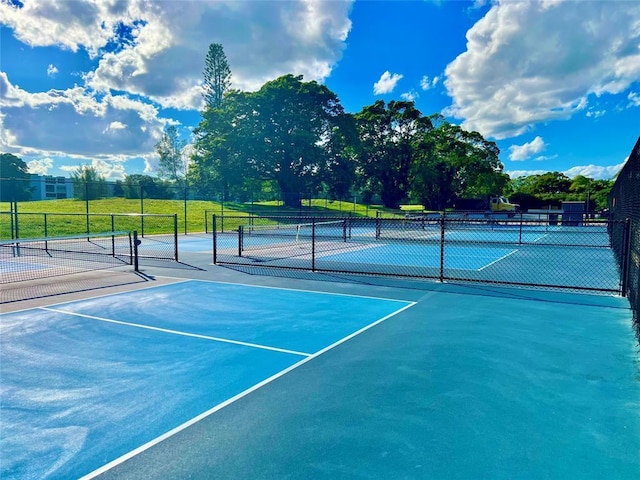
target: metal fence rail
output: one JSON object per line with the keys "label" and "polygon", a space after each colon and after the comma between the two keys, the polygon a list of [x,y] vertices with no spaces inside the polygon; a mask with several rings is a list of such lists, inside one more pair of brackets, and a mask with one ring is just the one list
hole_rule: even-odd
{"label": "metal fence rail", "polygon": [[[621,270],[615,259],[609,230],[625,230],[626,222],[583,221],[578,225],[556,225],[540,219],[530,220],[523,218],[449,218],[443,216],[420,218],[310,218],[302,217],[258,218],[236,217],[234,230],[216,231],[214,235],[214,263],[311,270],[316,271],[422,278],[443,281],[458,281],[554,288],[619,294],[623,292]],[[230,223],[233,219],[227,216],[225,222]],[[217,224],[215,216],[211,224]]]}
{"label": "metal fence rail", "polygon": [[82,235],[110,231],[122,230],[139,232],[141,242],[138,247],[140,258],[171,260],[178,261],[178,228],[177,215],[151,214],[47,213],[10,212],[0,212],[0,240],[7,240]]}

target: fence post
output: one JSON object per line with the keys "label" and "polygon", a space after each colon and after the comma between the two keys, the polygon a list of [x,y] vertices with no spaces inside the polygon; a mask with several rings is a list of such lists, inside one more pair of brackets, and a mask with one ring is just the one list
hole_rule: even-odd
{"label": "fence post", "polygon": [[238,229],[238,257],[242,257],[243,234],[243,226],[239,224]]}
{"label": "fence post", "polygon": [[215,214],[212,215],[212,219],[213,239],[212,237],[213,245],[213,265],[217,264],[217,230],[216,225],[217,221],[216,216]]}
{"label": "fence post", "polygon": [[174,241],[175,257],[175,261],[178,261],[178,233],[177,235],[178,230],[177,226],[178,222],[178,218],[177,214],[174,214]]}
{"label": "fence post", "polygon": [[15,237],[16,239],[20,238],[19,233],[19,221],[18,206],[18,202],[14,200],[13,205],[13,210],[15,219],[14,223],[15,233]]}
{"label": "fence post", "polygon": [[439,281],[444,283],[444,271],[445,249],[445,218],[444,213],[440,219],[441,230],[440,247],[440,272]]}
{"label": "fence post", "polygon": [[623,240],[623,247],[621,281],[621,293],[622,297],[627,297],[628,276],[630,259],[631,255],[630,248],[630,234],[631,230],[630,225],[631,219],[627,218],[624,223]]}
{"label": "fence post", "polygon": [[88,182],[85,182],[85,190],[86,220],[86,233],[89,234],[90,232],[89,213],[90,209],[89,208],[89,193]]}
{"label": "fence post", "polygon": [[141,233],[144,238],[144,188],[142,184],[140,184],[140,198],[141,206],[140,204],[141,214]]}
{"label": "fence post", "polygon": [[312,220],[312,250],[311,254],[312,260],[312,264],[311,266],[312,272],[315,272],[315,223],[316,225],[315,217],[313,217]]}
{"label": "fence post", "polygon": [[520,213],[519,238],[519,244],[522,245],[522,241],[523,225],[523,214],[521,211]]}

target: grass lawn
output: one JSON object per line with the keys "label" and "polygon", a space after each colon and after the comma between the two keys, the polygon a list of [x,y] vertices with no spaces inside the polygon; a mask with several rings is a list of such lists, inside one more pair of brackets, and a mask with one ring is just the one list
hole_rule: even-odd
{"label": "grass lawn", "polygon": [[[221,204],[213,201],[190,200],[186,202],[179,200],[144,199],[143,203],[138,199],[109,198],[87,201],[75,199],[65,199],[25,202],[18,202],[19,223],[19,238],[38,238],[48,236],[60,236],[86,233],[88,228],[91,233],[124,230],[138,230],[148,234],[172,232],[176,221],[178,234],[211,231],[211,216],[215,213],[218,217],[218,227],[227,231],[235,229],[244,222],[239,218],[251,215],[264,216],[284,216],[327,215],[376,217],[397,215],[397,212],[378,206],[370,206],[344,201],[320,199],[303,200],[300,208],[283,207],[280,202],[230,203]],[[0,238],[6,239],[11,238],[12,221],[9,214],[10,206],[8,202],[0,202]],[[403,206],[402,211],[422,210],[422,206]],[[139,213],[159,215],[157,217],[145,217],[143,225]]]}

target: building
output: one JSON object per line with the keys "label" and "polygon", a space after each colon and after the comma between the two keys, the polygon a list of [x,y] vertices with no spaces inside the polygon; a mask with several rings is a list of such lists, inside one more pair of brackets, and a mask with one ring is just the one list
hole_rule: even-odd
{"label": "building", "polygon": [[31,174],[30,179],[30,184],[32,188],[31,200],[42,200],[74,198],[73,182],[71,178],[57,176],[57,177],[46,175]]}

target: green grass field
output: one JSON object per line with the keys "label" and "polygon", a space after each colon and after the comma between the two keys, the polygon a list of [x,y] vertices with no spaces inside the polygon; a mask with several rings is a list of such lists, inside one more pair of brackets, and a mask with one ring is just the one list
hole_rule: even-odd
{"label": "green grass field", "polygon": [[[254,215],[265,217],[270,216],[284,216],[327,215],[376,217],[378,215],[386,217],[398,215],[397,211],[389,210],[379,206],[369,206],[343,201],[332,201],[321,199],[304,200],[299,208],[284,207],[279,202],[241,203],[220,203],[212,201],[189,200],[185,203],[181,200],[167,200],[145,199],[143,204],[139,199],[110,198],[89,201],[66,199],[25,202],[18,202],[18,238],[35,238],[93,233],[126,230],[155,234],[172,232],[176,222],[178,233],[200,233],[211,229],[211,215],[218,215],[218,229],[222,228],[226,231],[237,229],[238,225],[244,223],[239,217]],[[9,202],[0,202],[0,238],[8,239],[15,235],[15,223],[9,214],[10,206]],[[422,209],[418,206],[405,206],[402,211]],[[146,214],[143,221],[140,217],[141,212]]]}

